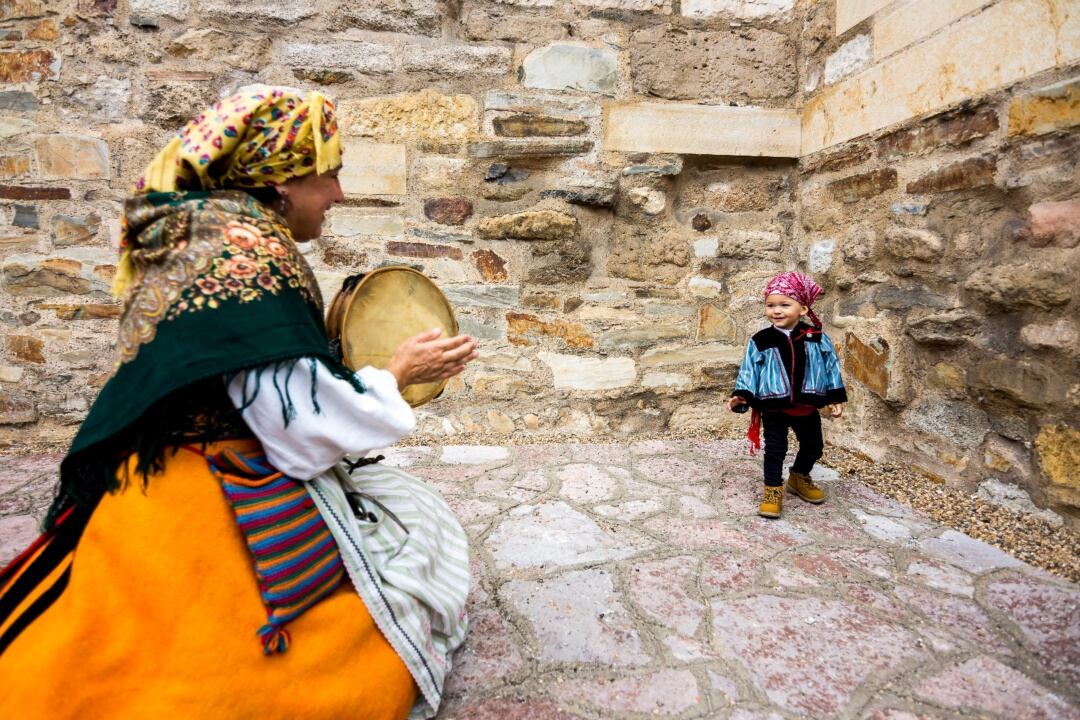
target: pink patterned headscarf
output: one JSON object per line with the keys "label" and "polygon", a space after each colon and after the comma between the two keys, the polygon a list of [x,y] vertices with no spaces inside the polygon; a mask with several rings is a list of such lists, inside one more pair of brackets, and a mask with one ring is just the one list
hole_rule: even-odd
{"label": "pink patterned headscarf", "polygon": [[[764,297],[774,294],[785,295],[810,309],[814,301],[822,292],[822,288],[809,277],[798,272],[790,271],[775,276],[766,286],[764,293]],[[815,327],[821,327],[821,321],[811,308],[808,313],[809,318]]]}

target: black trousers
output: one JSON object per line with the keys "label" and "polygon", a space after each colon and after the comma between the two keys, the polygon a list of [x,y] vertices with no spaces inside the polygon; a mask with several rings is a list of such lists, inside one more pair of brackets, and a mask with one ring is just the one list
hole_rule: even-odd
{"label": "black trousers", "polygon": [[764,445],[764,484],[768,486],[778,486],[782,484],[782,467],[788,448],[788,428],[794,431],[798,444],[797,454],[791,467],[791,471],[804,474],[809,474],[817,460],[823,455],[823,441],[820,416],[817,410],[805,416],[794,416],[776,411],[762,413],[762,425]]}

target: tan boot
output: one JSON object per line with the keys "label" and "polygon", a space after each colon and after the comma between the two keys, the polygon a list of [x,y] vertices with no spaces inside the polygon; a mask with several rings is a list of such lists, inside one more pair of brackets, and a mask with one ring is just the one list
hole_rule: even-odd
{"label": "tan boot", "polygon": [[783,488],[780,486],[766,486],[764,488],[764,498],[760,504],[758,514],[763,517],[770,518],[780,518],[781,514],[783,499]]}
{"label": "tan boot", "polygon": [[822,504],[825,500],[825,492],[815,484],[810,476],[808,475],[791,471],[787,481],[787,489],[792,493],[798,496],[805,501],[815,504]]}

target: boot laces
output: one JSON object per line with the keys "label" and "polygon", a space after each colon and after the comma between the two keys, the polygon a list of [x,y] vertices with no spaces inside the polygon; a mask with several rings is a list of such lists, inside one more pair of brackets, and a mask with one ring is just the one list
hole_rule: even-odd
{"label": "boot laces", "polygon": [[764,498],[765,502],[778,504],[781,502],[783,494],[783,490],[781,486],[766,486],[765,489]]}

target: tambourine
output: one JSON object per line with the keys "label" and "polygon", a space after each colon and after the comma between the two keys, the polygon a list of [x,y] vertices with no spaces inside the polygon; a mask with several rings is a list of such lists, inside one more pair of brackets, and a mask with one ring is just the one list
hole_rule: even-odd
{"label": "tambourine", "polygon": [[[342,361],[354,371],[365,366],[387,367],[395,349],[405,340],[427,330],[441,328],[443,339],[458,335],[458,324],[450,304],[436,285],[420,271],[404,266],[390,266],[347,278],[329,306],[326,323],[330,340],[340,342]],[[441,394],[447,380],[409,385],[402,392],[403,397],[413,408],[424,404]]]}

